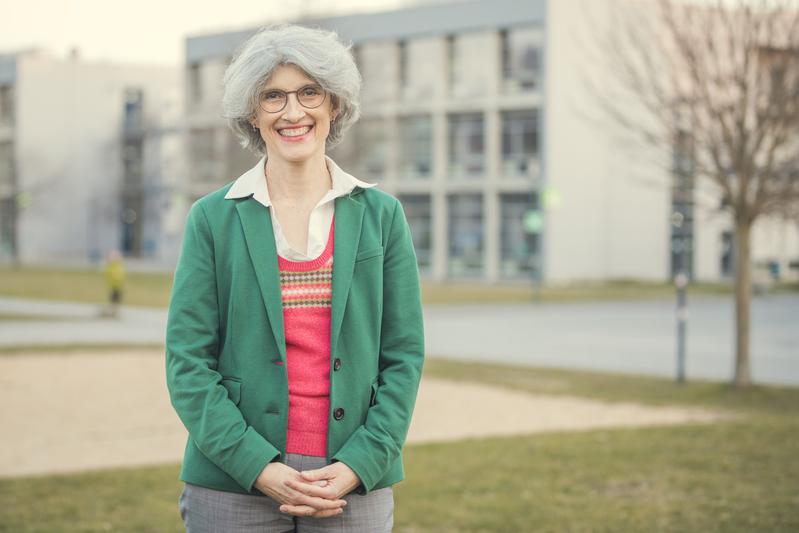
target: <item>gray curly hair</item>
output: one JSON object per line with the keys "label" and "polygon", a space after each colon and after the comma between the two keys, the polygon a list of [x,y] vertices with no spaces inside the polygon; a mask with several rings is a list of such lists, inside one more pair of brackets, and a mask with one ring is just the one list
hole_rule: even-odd
{"label": "gray curly hair", "polygon": [[361,77],[351,53],[352,45],[343,43],[335,32],[316,28],[311,28],[290,24],[278,24],[262,28],[240,46],[226,70],[223,77],[224,92],[222,101],[223,115],[231,129],[239,139],[241,146],[260,155],[266,154],[266,146],[258,130],[254,130],[250,121],[256,114],[260,91],[276,67],[282,64],[291,64],[300,68],[332,95],[332,101],[337,111],[336,120],[331,125],[326,145],[329,149],[340,141],[344,132],[356,122],[360,115],[360,99]]}

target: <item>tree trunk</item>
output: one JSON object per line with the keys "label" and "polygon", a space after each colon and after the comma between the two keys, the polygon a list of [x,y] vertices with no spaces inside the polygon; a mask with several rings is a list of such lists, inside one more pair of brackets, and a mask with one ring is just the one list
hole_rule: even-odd
{"label": "tree trunk", "polygon": [[736,318],[736,351],[734,385],[739,388],[744,388],[751,385],[750,352],[750,309],[752,289],[751,254],[750,246],[751,226],[749,222],[736,221],[735,234],[736,243],[735,256],[735,296]]}

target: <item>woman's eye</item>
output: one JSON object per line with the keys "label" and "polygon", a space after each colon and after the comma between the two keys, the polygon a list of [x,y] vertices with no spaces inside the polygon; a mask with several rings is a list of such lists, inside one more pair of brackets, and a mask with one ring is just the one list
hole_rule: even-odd
{"label": "woman's eye", "polygon": [[315,96],[319,94],[319,89],[315,87],[308,87],[303,90],[303,93],[307,96]]}
{"label": "woman's eye", "polygon": [[268,92],[270,93],[265,93],[263,98],[266,100],[277,100],[282,98],[282,93],[276,92]]}

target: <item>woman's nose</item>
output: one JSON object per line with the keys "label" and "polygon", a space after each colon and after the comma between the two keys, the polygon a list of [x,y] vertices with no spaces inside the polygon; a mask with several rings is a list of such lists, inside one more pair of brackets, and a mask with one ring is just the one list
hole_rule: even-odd
{"label": "woman's nose", "polygon": [[290,121],[295,121],[301,118],[305,113],[297,98],[296,93],[292,93],[287,95],[287,99],[285,111],[284,116]]}

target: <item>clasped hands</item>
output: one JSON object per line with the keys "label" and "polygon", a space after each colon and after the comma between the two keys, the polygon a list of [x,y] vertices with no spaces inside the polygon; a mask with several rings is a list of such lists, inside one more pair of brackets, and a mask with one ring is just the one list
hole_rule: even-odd
{"label": "clasped hands", "polygon": [[297,516],[311,516],[320,518],[340,515],[348,502],[342,497],[360,485],[360,480],[351,468],[341,462],[335,462],[318,469],[300,472],[281,462],[271,462],[264,469],[256,480],[254,485],[259,490],[279,503],[281,512]]}

